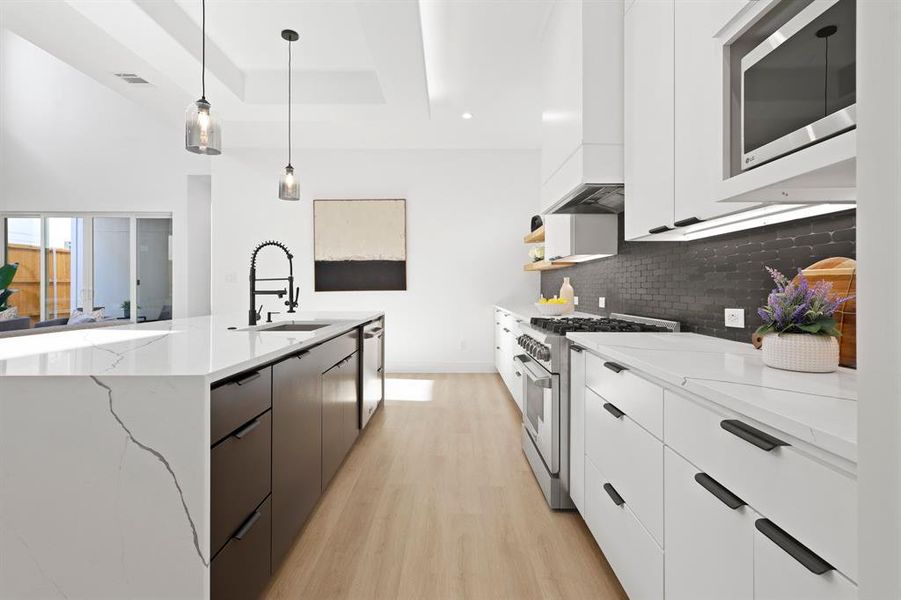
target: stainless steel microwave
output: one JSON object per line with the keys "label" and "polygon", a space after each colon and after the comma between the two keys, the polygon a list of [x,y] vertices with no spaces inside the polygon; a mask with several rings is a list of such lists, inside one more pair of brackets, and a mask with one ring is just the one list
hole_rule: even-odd
{"label": "stainless steel microwave", "polygon": [[742,169],[752,168],[856,127],[856,0],[815,0],[741,59],[741,123]]}

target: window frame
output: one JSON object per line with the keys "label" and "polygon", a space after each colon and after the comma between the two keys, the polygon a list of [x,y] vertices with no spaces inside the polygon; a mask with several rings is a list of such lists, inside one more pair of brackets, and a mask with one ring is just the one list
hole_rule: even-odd
{"label": "window frame", "polygon": [[[137,219],[169,219],[174,221],[172,213],[162,212],[97,212],[53,211],[31,212],[5,211],[0,213],[2,224],[0,228],[0,263],[5,264],[7,260],[8,218],[40,218],[39,236],[40,240],[40,320],[47,320],[47,299],[48,287],[46,279],[46,250],[48,218],[64,218],[83,219],[85,235],[83,243],[87,251],[84,254],[84,288],[77,294],[83,306],[94,308],[94,284],[93,269],[94,265],[93,222],[94,218],[129,218],[129,289],[130,305],[137,308]],[[138,310],[130,311],[128,322],[138,323]]]}

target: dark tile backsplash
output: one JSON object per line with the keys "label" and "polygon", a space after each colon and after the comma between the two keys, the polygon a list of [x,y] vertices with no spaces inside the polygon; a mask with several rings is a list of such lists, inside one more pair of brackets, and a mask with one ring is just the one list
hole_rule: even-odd
{"label": "dark tile backsplash", "polygon": [[[783,223],[690,242],[626,242],[620,237],[619,252],[616,256],[541,274],[542,293],[548,298],[558,293],[564,276],[569,276],[579,302],[578,311],[600,314],[615,312],[677,320],[685,331],[747,342],[759,323],[756,311],[774,286],[763,267],[772,266],[789,276],[821,259],[836,256],[855,258],[855,212],[851,210],[814,218]],[[724,308],[744,308],[746,329],[726,328],[724,324]],[[599,296],[606,297],[606,309],[598,309]],[[623,230],[621,214],[620,236]]]}

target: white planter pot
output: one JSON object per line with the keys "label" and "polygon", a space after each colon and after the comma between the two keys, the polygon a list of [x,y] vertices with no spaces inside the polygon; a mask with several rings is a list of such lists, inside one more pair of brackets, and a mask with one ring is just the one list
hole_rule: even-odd
{"label": "white planter pot", "polygon": [[835,337],[822,335],[800,334],[776,334],[772,333],[764,336],[762,350],[764,363],[771,367],[791,371],[825,373],[835,371],[839,364],[839,343]]}

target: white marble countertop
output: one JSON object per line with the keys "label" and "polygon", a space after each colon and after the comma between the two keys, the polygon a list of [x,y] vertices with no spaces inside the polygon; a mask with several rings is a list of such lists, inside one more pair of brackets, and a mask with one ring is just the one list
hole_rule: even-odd
{"label": "white marble countertop", "polygon": [[247,313],[204,316],[166,321],[32,335],[0,340],[0,376],[205,376],[211,382],[240,372],[319,343],[381,316],[382,312],[325,312],[299,311],[291,315],[280,315],[279,321],[327,321],[334,324],[311,332],[285,332],[240,330],[247,327]]}
{"label": "white marble countertop", "polygon": [[778,429],[820,448],[857,463],[857,409],[856,370],[841,368],[834,373],[822,374],[800,373],[773,369],[763,364],[760,353],[750,345],[691,333],[570,333],[566,337],[588,350]]}

